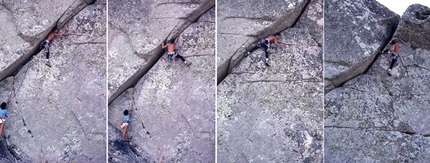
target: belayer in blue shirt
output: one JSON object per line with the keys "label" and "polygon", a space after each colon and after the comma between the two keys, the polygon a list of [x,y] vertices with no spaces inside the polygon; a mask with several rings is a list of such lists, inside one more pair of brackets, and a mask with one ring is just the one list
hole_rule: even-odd
{"label": "belayer in blue shirt", "polygon": [[0,142],[2,139],[2,133],[4,128],[5,122],[8,116],[7,105],[4,101],[0,106],[1,110],[0,108]]}
{"label": "belayer in blue shirt", "polygon": [[131,110],[126,110],[122,113],[124,114],[123,121],[121,124],[121,128],[125,129],[124,130],[122,137],[123,142],[124,141],[127,141],[128,139],[128,128],[130,124],[130,115],[132,110],[130,109]]}

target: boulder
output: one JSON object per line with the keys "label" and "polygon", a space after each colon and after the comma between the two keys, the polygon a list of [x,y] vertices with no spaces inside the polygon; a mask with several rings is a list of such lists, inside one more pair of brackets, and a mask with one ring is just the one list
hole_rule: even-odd
{"label": "boulder", "polygon": [[[106,157],[106,128],[105,124],[106,84],[106,56],[105,43],[106,33],[105,25],[106,19],[106,6],[102,3],[95,4],[85,7],[68,21],[69,30],[64,36],[55,38],[50,47],[50,59],[52,67],[45,66],[45,55],[42,51],[35,58],[24,65],[16,75],[0,82],[7,82],[13,84],[8,86],[11,91],[12,102],[9,107],[10,116],[5,127],[5,135],[7,143],[15,148],[14,152],[27,156],[33,162],[95,162],[104,161]],[[66,10],[71,5],[58,7]],[[49,14],[49,16],[56,16],[58,20],[60,15]],[[40,19],[35,15],[35,20]],[[18,8],[22,7],[12,6]]]}
{"label": "boulder", "polygon": [[[400,58],[394,66],[390,77],[387,73],[390,63],[390,55],[385,53],[378,56],[367,72],[349,80],[341,87],[332,90],[325,94],[324,114],[325,136],[325,161],[332,162],[353,162],[357,160],[368,162],[374,162],[378,161],[387,162],[397,161],[406,162],[426,162],[430,157],[428,150],[430,146],[428,137],[430,128],[426,124],[430,123],[430,118],[426,115],[430,114],[428,109],[430,99],[426,92],[430,91],[430,51],[425,43],[419,43],[405,39],[414,37],[418,41],[428,36],[429,31],[421,30],[411,36],[405,30],[418,29],[421,23],[405,25],[407,15],[415,9],[423,8],[412,4],[403,15],[396,30],[394,38],[400,38]],[[390,46],[382,43],[386,48]]]}
{"label": "boulder", "polygon": [[430,32],[430,9],[428,6],[424,6],[419,4],[413,4],[407,8],[407,9],[403,14],[397,29],[394,35],[395,38],[399,38],[402,41],[410,43],[412,48],[430,49],[430,35],[428,35]]}
{"label": "boulder", "polygon": [[0,71],[3,71],[8,66],[13,63],[13,62],[32,48],[33,44],[31,41],[27,41],[23,39],[20,35],[21,32],[16,28],[18,22],[14,21],[14,16],[13,12],[2,6],[0,6],[0,24],[2,24],[0,27],[0,34],[2,37],[0,40],[0,44],[2,45],[0,49],[0,57],[2,58],[0,61]]}
{"label": "boulder", "polygon": [[[322,24],[316,23],[322,20],[322,1],[316,0],[309,2],[300,18],[300,28],[293,27],[283,30],[279,42],[287,43],[284,49],[272,48],[269,53],[270,67],[266,66],[263,61],[265,57],[262,49],[257,50],[242,60],[233,68],[231,73],[217,86],[217,162],[323,162],[322,152],[323,130],[322,125],[323,119],[322,115],[323,111],[321,107],[323,98],[322,67],[322,47],[315,41],[317,37],[322,35]],[[314,31],[316,35],[309,34]]]}
{"label": "boulder", "polygon": [[392,36],[399,21],[399,16],[374,0],[347,1],[331,0],[325,1],[324,18],[325,22],[324,31],[324,83],[326,92],[336,87],[340,86],[348,80],[366,71],[382,48],[388,43]]}
{"label": "boulder", "polygon": [[[215,9],[212,8],[200,17],[198,21],[189,25],[179,36],[177,50],[191,65],[187,66],[178,58],[173,62],[168,61],[165,53],[145,75],[139,80],[135,86],[126,90],[109,105],[109,160],[116,162],[123,162],[129,160],[140,162],[145,160],[173,162],[215,162],[215,156],[215,94],[214,90],[215,58]],[[122,131],[119,126],[122,121],[124,109],[134,109],[131,115],[131,123],[129,134],[131,140],[126,146],[121,146]]]}

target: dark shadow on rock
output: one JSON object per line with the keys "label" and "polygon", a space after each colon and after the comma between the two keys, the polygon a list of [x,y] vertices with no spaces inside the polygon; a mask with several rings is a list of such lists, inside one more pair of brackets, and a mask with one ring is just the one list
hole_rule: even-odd
{"label": "dark shadow on rock", "polygon": [[0,162],[5,163],[18,163],[31,162],[29,158],[21,152],[20,151],[18,148],[13,145],[8,145],[7,141],[4,137],[2,141],[0,141]]}
{"label": "dark shadow on rock", "polygon": [[[127,158],[127,161],[130,162],[130,161],[135,162],[141,162],[145,163],[154,162],[145,151],[143,151],[136,149],[138,147],[133,146],[130,142],[119,140],[115,140],[113,141],[109,141],[109,153],[117,153],[119,152],[123,158]],[[109,162],[122,162],[125,160],[116,160],[116,155],[110,155],[109,158]]]}

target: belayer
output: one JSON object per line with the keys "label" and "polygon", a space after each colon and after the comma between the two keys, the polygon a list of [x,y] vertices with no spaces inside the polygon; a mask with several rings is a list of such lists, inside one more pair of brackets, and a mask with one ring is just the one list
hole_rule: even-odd
{"label": "belayer", "polygon": [[5,122],[7,119],[8,115],[7,106],[6,102],[3,102],[0,106],[0,141],[1,141],[3,137],[2,138],[2,133],[4,128]]}
{"label": "belayer", "polygon": [[124,141],[128,141],[128,130],[130,123],[130,117],[132,109],[128,110],[124,110],[123,115],[124,113],[123,120],[120,126],[121,126],[122,129],[123,127],[123,131],[122,140]]}

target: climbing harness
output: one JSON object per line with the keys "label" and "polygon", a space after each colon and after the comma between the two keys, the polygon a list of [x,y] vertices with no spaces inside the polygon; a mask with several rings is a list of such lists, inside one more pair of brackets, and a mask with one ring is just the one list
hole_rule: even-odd
{"label": "climbing harness", "polygon": [[257,44],[258,47],[262,47],[260,46],[265,45],[269,47],[270,47],[270,41],[266,38],[264,38],[260,40]]}
{"label": "climbing harness", "polygon": [[168,53],[167,58],[169,62],[173,62],[175,59],[177,54],[175,53],[177,52],[170,52],[172,53]]}
{"label": "climbing harness", "polygon": [[396,61],[398,60],[398,55],[393,52],[389,52],[390,56],[390,58],[391,58]]}
{"label": "climbing harness", "polygon": [[124,128],[124,127],[129,125],[129,123],[125,122],[126,123],[121,123],[121,127],[120,125],[121,129]]}
{"label": "climbing harness", "polygon": [[39,49],[45,48],[49,48],[49,46],[50,42],[46,39],[44,40],[40,43]]}

